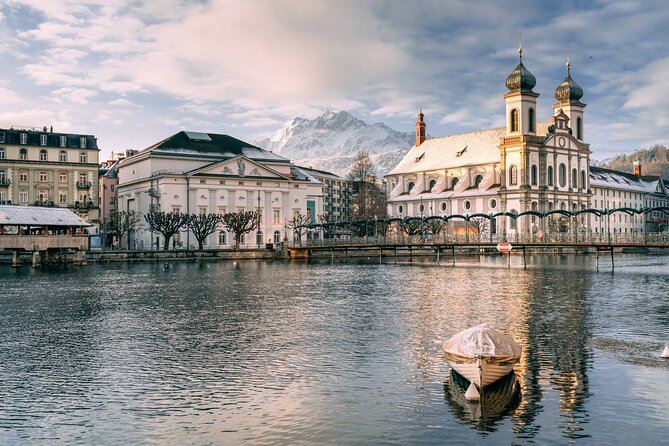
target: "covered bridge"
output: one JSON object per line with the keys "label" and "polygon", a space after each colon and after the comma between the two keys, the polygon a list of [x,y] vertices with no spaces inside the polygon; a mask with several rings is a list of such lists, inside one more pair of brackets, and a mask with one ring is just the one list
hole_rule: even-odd
{"label": "covered bridge", "polygon": [[0,250],[13,250],[12,265],[20,265],[19,252],[23,251],[32,252],[34,267],[38,262],[49,261],[49,256],[65,250],[75,250],[75,255],[74,259],[75,263],[85,263],[85,255],[88,248],[88,240],[87,227],[92,226],[70,210],[62,208],[32,207],[3,205],[0,209]]}

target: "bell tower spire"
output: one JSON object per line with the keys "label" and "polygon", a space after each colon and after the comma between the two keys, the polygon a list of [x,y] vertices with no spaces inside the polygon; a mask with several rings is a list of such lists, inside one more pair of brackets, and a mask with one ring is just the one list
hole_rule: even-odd
{"label": "bell tower spire", "polygon": [[424,115],[421,108],[418,114],[418,120],[416,123],[416,141],[415,146],[419,146],[425,141],[426,137],[426,125],[423,119]]}

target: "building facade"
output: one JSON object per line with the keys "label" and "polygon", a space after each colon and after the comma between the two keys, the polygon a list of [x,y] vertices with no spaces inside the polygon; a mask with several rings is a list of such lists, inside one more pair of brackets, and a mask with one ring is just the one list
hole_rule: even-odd
{"label": "building facade", "polygon": [[[150,211],[227,214],[231,212],[258,211],[261,217],[259,229],[248,234],[240,242],[240,246],[248,248],[263,246],[267,243],[278,243],[292,235],[288,223],[297,216],[312,214],[317,221],[323,210],[323,192],[321,183],[295,166],[287,159],[227,135],[182,131],[128,158],[121,160],[118,167],[118,211],[137,211],[140,216],[139,227],[128,236],[130,249],[150,249],[162,246],[161,235],[151,230],[143,217]],[[222,228],[207,239],[205,248],[230,248],[236,244],[232,234]],[[194,236],[184,228],[176,240],[188,247],[198,246]]]}
{"label": "building facade", "polygon": [[300,167],[301,170],[321,182],[323,186],[323,203],[322,218],[325,223],[343,221],[350,221],[352,218],[352,183],[348,180],[329,172],[310,168]]}
{"label": "building facade", "polygon": [[[552,120],[545,122],[536,122],[538,92],[534,92],[536,80],[523,64],[522,52],[519,48],[519,63],[505,81],[508,92],[504,95],[506,127],[464,133],[450,136],[426,139],[424,115],[419,113],[416,128],[416,143],[402,160],[385,178],[388,185],[388,215],[395,217],[417,217],[483,214],[489,215],[501,212],[518,213],[528,211],[546,212],[554,210],[580,211],[615,201],[606,198],[616,195],[615,205],[647,202],[650,189],[657,203],[667,203],[667,194],[663,182],[639,176],[627,190],[613,179],[628,178],[629,174],[617,173],[605,181],[601,171],[590,167],[590,147],[585,138],[585,104],[581,102],[584,90],[571,78],[569,62],[565,79],[555,90]],[[489,231],[516,231],[522,233],[534,233],[547,230],[550,220],[528,215],[517,219],[498,217],[491,222]],[[567,223],[572,227],[560,229],[587,231],[598,232],[604,218],[585,213]],[[624,223],[630,232],[635,224],[644,227],[643,217],[637,217],[638,223],[621,215],[615,230],[625,231]],[[631,193],[637,194],[635,200],[622,198]]]}
{"label": "building facade", "polygon": [[89,222],[98,222],[99,216],[97,185],[98,181],[98,157],[99,151],[96,138],[92,135],[56,133],[46,127],[40,130],[25,128],[0,129],[0,203],[27,206],[65,207],[71,209]]}

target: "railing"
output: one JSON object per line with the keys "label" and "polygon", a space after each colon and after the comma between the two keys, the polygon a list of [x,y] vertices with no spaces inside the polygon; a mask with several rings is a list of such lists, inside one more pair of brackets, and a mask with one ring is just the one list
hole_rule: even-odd
{"label": "railing", "polygon": [[7,178],[0,178],[0,186],[9,186],[11,184],[11,180]]}
{"label": "railing", "polygon": [[380,246],[395,246],[402,245],[406,246],[455,245],[488,245],[506,241],[521,244],[552,245],[605,245],[603,244],[642,246],[646,245],[663,246],[669,247],[669,232],[661,232],[645,233],[639,232],[626,234],[590,233],[549,233],[541,237],[536,234],[520,233],[512,232],[508,233],[493,234],[492,238],[489,234],[443,234],[423,236],[419,235],[407,236],[379,236],[330,238],[306,240],[301,243],[297,242],[290,242],[289,246],[293,247]]}
{"label": "railing", "polygon": [[87,189],[91,187],[91,182],[85,181],[77,181],[76,183],[76,187],[78,188]]}
{"label": "railing", "polygon": [[44,235],[46,234],[35,235],[0,234],[0,249],[23,249],[28,251],[52,249],[54,248],[63,249],[73,249],[86,250],[88,247],[88,235]]}

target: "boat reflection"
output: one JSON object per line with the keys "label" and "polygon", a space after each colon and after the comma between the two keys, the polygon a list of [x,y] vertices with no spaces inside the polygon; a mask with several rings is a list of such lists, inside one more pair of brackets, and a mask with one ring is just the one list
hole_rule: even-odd
{"label": "boat reflection", "polygon": [[452,369],[451,374],[444,386],[445,398],[448,402],[455,416],[483,432],[492,432],[496,430],[496,425],[505,417],[512,414],[518,406],[521,400],[520,386],[513,371],[504,377],[490,385],[485,387],[481,393],[481,399],[477,401],[469,401],[464,397],[470,382]]}

